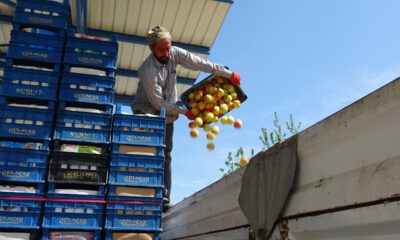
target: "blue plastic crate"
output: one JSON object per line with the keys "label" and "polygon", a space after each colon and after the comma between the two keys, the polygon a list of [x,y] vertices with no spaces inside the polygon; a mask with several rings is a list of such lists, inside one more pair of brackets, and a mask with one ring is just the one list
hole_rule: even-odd
{"label": "blue plastic crate", "polygon": [[148,116],[135,115],[117,114],[114,115],[113,126],[124,127],[139,128],[154,129],[161,130],[165,130],[165,113],[164,109],[161,109],[159,116],[152,117]]}
{"label": "blue plastic crate", "polygon": [[119,143],[135,145],[158,146],[164,146],[165,140],[165,117],[164,111],[161,111],[160,117],[153,117],[134,115],[115,114],[113,122],[113,137],[112,142]]}
{"label": "blue plastic crate", "polygon": [[[65,184],[52,182],[48,182],[48,186],[47,190],[46,197],[53,198],[62,198],[83,199],[104,199],[105,195],[105,185],[96,185],[74,184]],[[76,190],[81,189],[91,190],[95,192],[95,193],[88,195],[78,194],[58,193],[57,194],[56,189],[74,189]]]}
{"label": "blue plastic crate", "polygon": [[157,231],[161,231],[161,221],[162,217],[161,205],[156,202],[143,202],[139,203],[133,204],[115,203],[107,203],[106,218],[105,228],[108,230],[122,230]]}
{"label": "blue plastic crate", "polygon": [[0,106],[0,137],[18,138],[31,139],[50,139],[52,133],[53,115],[53,111],[46,109],[38,109],[23,107],[4,106]]}
{"label": "blue plastic crate", "polygon": [[92,103],[101,104],[110,104],[113,102],[114,90],[115,79],[111,77],[92,76],[90,75],[71,73],[63,73],[62,77],[61,82],[60,94],[59,99],[65,101],[72,101]]}
{"label": "blue plastic crate", "polygon": [[36,200],[31,199],[27,200],[18,200],[0,199],[0,228],[10,228],[33,229],[39,229],[40,225],[42,202],[40,199]]}
{"label": "blue plastic crate", "polygon": [[110,164],[109,175],[109,184],[117,185],[132,186],[157,187],[163,187],[163,157],[151,157],[145,156],[141,157],[136,156],[132,158],[126,157],[117,157],[116,158],[114,154]]}
{"label": "blue plastic crate", "polygon": [[55,229],[43,228],[43,231],[41,240],[49,240],[54,239],[52,240],[59,239],[78,239],[97,240],[101,240],[102,238],[101,230],[84,231],[80,230],[75,230]]}
{"label": "blue plastic crate", "polygon": [[164,161],[164,157],[162,156],[149,156],[141,155],[121,154],[112,154],[111,157],[111,166],[119,166],[143,168],[150,168],[163,169]]}
{"label": "blue plastic crate", "polygon": [[99,185],[106,184],[108,159],[108,155],[102,155],[81,153],[77,153],[63,152],[53,151],[50,158],[48,178],[49,182],[68,183],[92,184]]}
{"label": "blue plastic crate", "polygon": [[16,10],[14,15],[13,22],[49,27],[50,28],[60,28],[65,30],[69,27],[70,23],[70,8],[68,0],[64,0],[64,3],[58,3],[53,1],[33,0],[18,0],[17,3]]}
{"label": "blue plastic crate", "polygon": [[19,68],[5,68],[4,73],[3,82],[0,86],[0,95],[19,97],[49,100],[56,100],[57,96],[57,89],[59,78],[59,72],[51,72],[35,70]]}
{"label": "blue plastic crate", "polygon": [[136,237],[136,234],[143,234],[141,235],[139,236],[143,236],[144,233],[145,234],[149,235],[152,240],[161,240],[161,232],[159,231],[119,231],[106,230],[105,233],[105,240],[110,240],[119,239],[117,238],[126,235],[131,235],[135,234]]}
{"label": "blue plastic crate", "polygon": [[30,182],[45,182],[47,174],[48,151],[38,150],[21,149],[11,148],[6,148],[0,147],[0,180],[7,181]]}
{"label": "blue plastic crate", "polygon": [[45,207],[42,228],[77,229],[82,229],[89,230],[102,229],[103,223],[103,215],[104,203],[100,203],[84,202],[84,200],[79,201],[75,199],[72,201],[45,201]]}
{"label": "blue plastic crate", "polygon": [[117,59],[118,49],[118,45],[115,34],[110,36],[112,41],[102,41],[85,38],[75,37],[74,35],[74,31],[70,30],[67,37],[66,42],[64,61],[66,63],[73,64],[77,64],[87,66],[103,68],[115,68]]}
{"label": "blue plastic crate", "polygon": [[68,111],[62,111],[57,114],[55,131],[54,134],[54,139],[58,139],[70,141],[88,142],[97,143],[108,143],[110,140],[110,136],[111,120],[112,116],[107,114],[101,114],[80,112]]}
{"label": "blue plastic crate", "polygon": [[[129,201],[133,200],[142,201],[156,201],[160,202],[162,201],[163,193],[163,187],[142,187],[130,186],[114,185],[109,183],[108,187],[108,191],[107,198],[113,200]],[[137,196],[122,194],[121,192],[125,192],[129,189],[141,189],[140,192],[142,191],[146,191],[147,196],[143,196],[135,195]],[[132,194],[131,190],[130,192],[129,190],[130,194]],[[120,191],[120,192],[119,194],[118,191]]]}
{"label": "blue plastic crate", "polygon": [[9,47],[7,57],[12,58],[30,60],[46,62],[53,63],[61,63],[62,59],[63,52],[64,38],[59,36],[52,36],[32,33],[26,32],[22,32],[13,30],[11,33],[11,38]]}
{"label": "blue plastic crate", "polygon": [[[155,156],[164,157],[164,151],[165,147],[163,146],[143,146],[137,145],[139,146],[133,145],[122,144],[116,143],[112,143],[112,153],[115,154],[120,154],[132,156],[138,156],[136,155],[144,156],[142,155],[149,156]],[[125,148],[132,148],[132,150],[129,150]],[[128,152],[131,151],[131,153]]]}
{"label": "blue plastic crate", "polygon": [[132,145],[158,146],[165,146],[164,141],[165,143],[165,134],[163,131],[162,133],[156,132],[147,132],[147,130],[143,130],[139,128],[117,127],[113,126],[113,136],[112,141],[116,143],[120,143]]}

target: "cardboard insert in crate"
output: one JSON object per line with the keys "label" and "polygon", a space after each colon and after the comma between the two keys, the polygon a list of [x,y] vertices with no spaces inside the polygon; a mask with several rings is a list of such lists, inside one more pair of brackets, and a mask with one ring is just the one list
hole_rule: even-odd
{"label": "cardboard insert in crate", "polygon": [[46,179],[47,168],[48,158],[48,151],[44,150],[22,149],[17,148],[1,147],[0,145],[0,180],[5,181],[32,182],[44,182]]}
{"label": "cardboard insert in crate", "polygon": [[76,230],[54,229],[44,228],[41,240],[67,239],[74,240],[74,239],[79,240],[101,240],[101,230],[97,230],[87,231]]}
{"label": "cardboard insert in crate", "polygon": [[78,34],[75,34],[74,30],[70,29],[67,36],[66,43],[64,61],[66,63],[73,64],[77,64],[85,66],[89,66],[103,68],[116,68],[116,63],[118,51],[118,44],[116,40],[116,35],[110,35],[110,39],[101,38],[97,38],[90,36]]}
{"label": "cardboard insert in crate", "polygon": [[61,111],[57,113],[56,124],[54,135],[54,139],[58,139],[72,141],[83,142],[104,143],[108,143],[110,139],[111,120],[112,116],[108,114],[87,113],[83,112],[67,111]]}
{"label": "cardboard insert in crate", "polygon": [[117,200],[124,200],[151,201],[157,201],[161,202],[162,200],[163,187],[144,187],[124,186],[108,184],[108,199]]}
{"label": "cardboard insert in crate", "polygon": [[8,197],[12,196],[21,197],[41,197],[44,195],[44,191],[45,183],[40,182],[36,183],[32,182],[22,182],[2,181],[0,187],[1,189],[0,193],[0,197],[4,196]]}
{"label": "cardboard insert in crate", "polygon": [[75,183],[96,184],[106,184],[107,168],[107,162],[108,158],[107,155],[86,154],[82,153],[53,152],[50,159],[49,176],[49,182]]}
{"label": "cardboard insert in crate", "polygon": [[15,138],[34,139],[50,139],[52,131],[53,118],[54,110],[45,109],[41,109],[26,107],[21,107],[13,105],[0,106],[0,136],[3,137]]}
{"label": "cardboard insert in crate", "polygon": [[[219,109],[219,113],[214,116],[221,117],[230,111],[234,108],[233,101],[238,99],[242,103],[247,99],[246,95],[240,87],[239,85],[235,86],[231,84],[229,80],[225,78],[213,75],[210,75],[187,90],[182,94],[180,98],[185,106],[191,111],[194,105],[199,113],[209,112],[213,112],[213,108],[218,105]],[[204,110],[198,109],[198,103],[203,101],[204,105]],[[209,95],[213,98],[206,99],[205,95]],[[226,112],[221,111],[225,107]],[[226,104],[226,106],[221,107],[222,104]],[[226,97],[229,95],[231,97]],[[209,106],[206,104],[209,103]]]}
{"label": "cardboard insert in crate", "polygon": [[105,144],[83,143],[79,143],[66,141],[58,140],[54,140],[53,143],[53,152],[82,154],[80,155],[83,156],[87,156],[85,155],[103,157],[104,155],[108,156],[110,149],[110,148],[109,144]]}
{"label": "cardboard insert in crate", "polygon": [[41,236],[40,231],[39,229],[25,229],[27,230],[21,229],[16,229],[8,228],[4,229],[4,228],[0,230],[0,239],[9,240],[15,239],[22,240],[36,240],[41,239],[40,236]]}
{"label": "cardboard insert in crate", "polygon": [[59,72],[52,72],[36,70],[13,67],[5,68],[3,82],[0,86],[0,95],[19,97],[49,100],[56,100],[57,94],[57,89],[59,78]]}
{"label": "cardboard insert in crate", "polygon": [[157,202],[153,202],[143,202],[129,203],[117,202],[107,203],[106,218],[105,228],[108,230],[122,230],[157,231],[161,231],[161,204]]}
{"label": "cardboard insert in crate", "polygon": [[32,25],[42,26],[52,28],[60,28],[65,30],[69,27],[71,17],[70,12],[69,0],[64,0],[62,4],[55,1],[31,0],[18,0],[17,2],[16,9],[13,20],[13,22],[22,23]]}
{"label": "cardboard insert in crate", "polygon": [[114,90],[115,78],[111,77],[94,76],[90,75],[71,73],[63,73],[62,75],[60,93],[59,99],[65,101],[72,101],[92,103],[101,104],[109,104],[113,102]]}
{"label": "cardboard insert in crate", "polygon": [[84,229],[91,230],[102,229],[103,223],[103,215],[104,203],[98,203],[91,201],[80,200],[74,199],[67,199],[67,201],[63,201],[60,199],[53,199],[45,202],[45,207],[42,228],[65,229]]}
{"label": "cardboard insert in crate", "polygon": [[157,187],[163,186],[163,161],[163,157],[134,156],[129,158],[125,156],[122,157],[115,155],[112,156],[109,172],[109,184],[117,185],[132,186]]}
{"label": "cardboard insert in crate", "polygon": [[165,147],[163,146],[154,146],[134,145],[112,143],[112,153],[115,154],[122,154],[132,156],[138,155],[147,156],[157,156],[164,157],[164,151]]}
{"label": "cardboard insert in crate", "polygon": [[165,140],[165,115],[163,110],[159,116],[150,117],[152,116],[132,115],[116,114],[114,115],[113,130],[113,142],[118,143],[128,144],[135,145],[158,146],[164,146]]}
{"label": "cardboard insert in crate", "polygon": [[105,233],[105,238],[106,240],[125,239],[143,239],[160,240],[161,238],[161,231],[128,231],[130,230],[120,231],[106,230]]}
{"label": "cardboard insert in crate", "polygon": [[32,229],[39,229],[40,225],[42,201],[30,198],[25,199],[19,198],[14,200],[13,201],[11,197],[3,198],[0,197],[0,228],[9,228]]}
{"label": "cardboard insert in crate", "polygon": [[60,100],[59,102],[58,100],[58,110],[59,112],[66,111],[70,111],[84,114],[88,113],[99,114],[103,114],[112,115],[114,107],[114,105],[112,104],[100,104],[94,103],[78,102],[64,101]]}
{"label": "cardboard insert in crate", "polygon": [[11,38],[7,56],[9,58],[14,58],[19,59],[39,61],[53,63],[61,63],[62,59],[63,52],[64,38],[59,36],[54,36],[24,32],[17,31],[13,30],[11,33]]}
{"label": "cardboard insert in crate", "polygon": [[48,186],[46,196],[50,198],[60,198],[83,199],[97,199],[99,200],[104,199],[105,193],[105,185],[99,185],[79,183],[64,183],[52,182],[48,182]]}

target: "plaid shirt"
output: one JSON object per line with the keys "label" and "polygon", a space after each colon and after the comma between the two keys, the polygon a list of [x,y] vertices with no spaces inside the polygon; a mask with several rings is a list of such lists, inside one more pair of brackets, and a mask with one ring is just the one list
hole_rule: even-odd
{"label": "plaid shirt", "polygon": [[176,103],[178,99],[176,85],[176,68],[179,63],[182,67],[196,71],[202,71],[229,78],[231,77],[232,73],[223,66],[219,64],[212,63],[197,56],[183,49],[172,46],[170,54],[170,59],[166,65],[159,62],[152,53],[148,56],[139,69],[139,81],[136,95],[133,100],[132,107],[133,112],[139,112],[153,114],[158,114],[161,107],[165,108],[166,112],[166,124],[170,123],[174,121],[178,118],[178,114],[183,114],[186,110],[179,108]]}

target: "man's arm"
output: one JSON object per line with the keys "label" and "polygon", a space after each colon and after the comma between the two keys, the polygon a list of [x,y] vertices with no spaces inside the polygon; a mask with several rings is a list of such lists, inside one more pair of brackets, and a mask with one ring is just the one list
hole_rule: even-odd
{"label": "man's arm", "polygon": [[175,104],[163,99],[162,88],[158,85],[156,76],[148,69],[143,71],[139,71],[139,77],[140,81],[142,81],[144,89],[144,91],[150,103],[155,109],[160,110],[161,107],[165,108],[166,112],[166,114],[172,114],[170,115],[177,114],[182,114],[186,112],[186,110],[180,108]]}
{"label": "man's arm", "polygon": [[222,65],[214,63],[211,62],[203,59],[187,51],[178,47],[174,47],[176,51],[177,55],[177,63],[178,63],[184,67],[195,71],[201,71],[210,73],[227,78],[231,78],[233,73]]}

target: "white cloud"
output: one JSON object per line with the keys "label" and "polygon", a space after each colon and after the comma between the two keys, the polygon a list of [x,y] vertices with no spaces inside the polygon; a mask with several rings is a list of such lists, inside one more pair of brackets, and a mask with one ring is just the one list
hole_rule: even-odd
{"label": "white cloud", "polygon": [[[328,81],[325,91],[323,91],[326,96],[322,101],[322,105],[325,110],[329,112],[336,111],[345,106],[361,98],[379,88],[383,86],[389,82],[395,79],[400,73],[400,65],[394,66],[381,71],[375,71],[369,66],[365,66],[361,68],[355,69],[349,79],[345,80],[334,80]],[[337,84],[337,82],[346,83],[344,84]]]}

